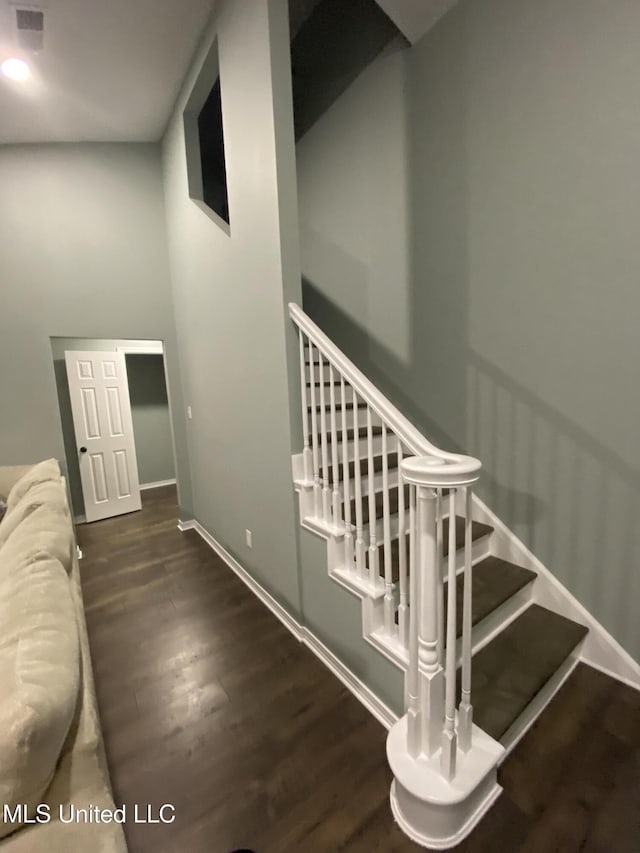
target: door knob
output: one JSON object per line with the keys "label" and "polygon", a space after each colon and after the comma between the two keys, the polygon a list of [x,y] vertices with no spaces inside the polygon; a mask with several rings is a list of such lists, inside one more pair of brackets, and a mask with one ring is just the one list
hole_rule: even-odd
{"label": "door knob", "polygon": [[87,447],[83,446],[79,448],[81,453],[86,453],[87,451]]}

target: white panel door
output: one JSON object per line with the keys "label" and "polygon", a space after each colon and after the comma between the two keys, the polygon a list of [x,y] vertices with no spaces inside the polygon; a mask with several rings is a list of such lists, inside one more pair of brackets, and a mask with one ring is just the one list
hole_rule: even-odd
{"label": "white panel door", "polygon": [[125,358],[122,352],[66,351],[65,358],[87,522],[139,510],[141,503]]}

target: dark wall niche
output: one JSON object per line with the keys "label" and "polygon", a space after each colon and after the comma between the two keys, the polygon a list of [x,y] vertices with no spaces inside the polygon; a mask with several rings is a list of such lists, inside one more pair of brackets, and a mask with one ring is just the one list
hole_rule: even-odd
{"label": "dark wall niche", "polygon": [[228,233],[230,224],[227,185],[221,92],[221,83],[219,73],[217,43],[214,43],[202,67],[190,96],[183,116],[184,120],[189,196],[206,212],[216,214],[212,218]]}
{"label": "dark wall niche", "polygon": [[218,76],[198,118],[198,124],[203,190],[203,202],[228,223],[229,219],[222,113],[220,79]]}
{"label": "dark wall niche", "polygon": [[360,74],[400,32],[374,0],[289,0],[294,123],[296,140],[300,139]]}

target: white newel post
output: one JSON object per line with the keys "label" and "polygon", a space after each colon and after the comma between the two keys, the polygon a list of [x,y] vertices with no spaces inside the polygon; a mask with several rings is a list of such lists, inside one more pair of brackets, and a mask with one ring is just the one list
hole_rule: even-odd
{"label": "white newel post", "polygon": [[436,545],[436,532],[437,518],[436,514],[437,494],[434,488],[413,483],[417,486],[417,511],[416,518],[418,541],[418,585],[419,589],[418,606],[418,665],[420,684],[420,710],[421,752],[431,757],[441,744],[443,722],[444,674],[438,658],[438,617],[437,598],[440,563]]}
{"label": "white newel post", "polygon": [[[504,748],[472,724],[471,701],[471,511],[470,487],[479,477],[481,463],[473,457],[452,455],[411,457],[401,462],[402,482],[411,485],[409,571],[409,664],[407,674],[407,713],[391,728],[387,742],[387,755],[394,777],[390,796],[393,815],[400,826],[417,844],[436,849],[447,849],[456,845],[466,836],[490,807],[501,792],[495,772]],[[465,546],[464,587],[462,707],[456,712],[456,547]],[[441,489],[450,489],[448,584],[447,602],[441,612],[443,562],[440,510],[445,502],[437,499]],[[465,496],[465,542],[456,542],[454,493],[459,489]],[[443,622],[446,627],[446,643],[443,656],[441,647]]]}

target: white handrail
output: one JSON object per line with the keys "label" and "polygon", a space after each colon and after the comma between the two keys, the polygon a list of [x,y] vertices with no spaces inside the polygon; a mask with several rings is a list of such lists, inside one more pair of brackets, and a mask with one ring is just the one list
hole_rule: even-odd
{"label": "white handrail", "polygon": [[459,462],[467,457],[443,451],[427,440],[419,431],[373,384],[338,348],[322,331],[300,307],[294,303],[288,303],[289,313],[293,321],[307,336],[313,344],[322,350],[324,356],[345,378],[375,413],[389,426],[411,453],[417,456],[433,456],[453,462]]}

